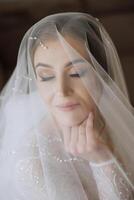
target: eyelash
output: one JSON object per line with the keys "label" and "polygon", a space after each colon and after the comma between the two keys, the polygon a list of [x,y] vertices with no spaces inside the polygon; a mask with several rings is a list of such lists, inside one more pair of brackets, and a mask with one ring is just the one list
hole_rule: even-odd
{"label": "eyelash", "polygon": [[48,81],[54,78],[53,76],[51,77],[46,77],[48,78],[42,77],[41,76],[41,81]]}
{"label": "eyelash", "polygon": [[[74,74],[70,74],[71,77],[79,78],[85,74],[85,71],[81,72],[79,75],[78,73]],[[41,79],[41,81],[48,81],[54,78],[54,76],[52,76],[48,77],[44,78],[46,77],[40,77]]]}

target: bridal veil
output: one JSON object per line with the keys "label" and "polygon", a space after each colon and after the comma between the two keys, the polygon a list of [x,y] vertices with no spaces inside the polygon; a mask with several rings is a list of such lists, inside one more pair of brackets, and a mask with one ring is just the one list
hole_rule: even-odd
{"label": "bridal veil", "polygon": [[[111,200],[120,199],[133,199],[134,179],[134,158],[133,154],[134,148],[134,110],[130,102],[121,64],[115,47],[110,37],[99,20],[85,13],[70,12],[66,13],[53,14],[44,18],[31,27],[26,33],[21,43],[18,55],[16,67],[12,75],[0,94],[0,195],[0,200],[88,200],[107,199]],[[51,113],[52,107],[48,107],[43,98],[45,95],[56,94],[56,76],[48,73],[40,71],[40,75],[41,87],[37,82],[37,75],[34,60],[37,48],[40,48],[44,54],[50,60],[54,58],[56,63],[63,58],[54,45],[56,41],[75,73],[74,76],[66,77],[66,82],[62,84],[69,84],[69,87],[74,87],[73,82],[79,87],[76,82],[81,81],[82,86],[93,101],[96,108],[97,117],[96,120],[96,125],[100,131],[97,136],[108,142],[110,150],[114,158],[113,169],[111,172],[105,169],[108,165],[91,164],[86,160],[65,151],[62,134],[56,126]],[[66,116],[69,116],[69,112],[65,112],[62,118],[63,110],[60,119],[58,111],[59,123],[67,120]],[[42,64],[42,57],[38,56],[38,65]],[[69,93],[67,98],[71,96]],[[103,131],[105,126],[105,133]]]}

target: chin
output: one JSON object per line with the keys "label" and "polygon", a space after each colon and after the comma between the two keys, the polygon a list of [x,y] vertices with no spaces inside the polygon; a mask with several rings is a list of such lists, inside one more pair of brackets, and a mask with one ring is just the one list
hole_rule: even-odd
{"label": "chin", "polygon": [[81,122],[82,124],[84,120],[86,120],[89,114],[89,109],[87,112],[87,109],[82,109],[84,110],[79,109],[77,110],[76,110],[72,112],[53,112],[53,114],[57,122],[62,125],[70,127],[77,126],[81,124]]}
{"label": "chin", "polygon": [[69,117],[63,118],[60,119],[60,118],[57,119],[60,124],[66,126],[71,127],[79,125],[85,120],[86,120],[87,116],[88,115],[79,117],[75,118],[77,117],[73,118],[70,117],[68,118]]}

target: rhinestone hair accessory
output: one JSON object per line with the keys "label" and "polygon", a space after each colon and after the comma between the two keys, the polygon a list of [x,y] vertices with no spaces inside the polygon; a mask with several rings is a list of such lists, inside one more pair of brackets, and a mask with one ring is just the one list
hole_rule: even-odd
{"label": "rhinestone hair accessory", "polygon": [[38,38],[36,36],[34,37],[29,37],[29,40],[39,40],[39,45],[45,50],[49,49],[48,48],[44,43],[44,40],[43,42]]}

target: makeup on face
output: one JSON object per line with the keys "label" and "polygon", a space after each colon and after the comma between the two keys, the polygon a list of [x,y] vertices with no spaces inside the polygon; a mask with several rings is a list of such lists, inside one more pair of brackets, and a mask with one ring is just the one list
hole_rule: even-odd
{"label": "makeup on face", "polygon": [[[77,56],[70,60],[67,53],[63,49],[59,41],[58,41],[48,43],[47,46],[49,47],[46,53],[44,51],[41,47],[38,47],[36,51],[35,50],[34,64],[37,77],[37,81],[38,87],[45,104],[48,106],[55,117],[59,122],[69,125],[77,124],[84,120],[87,117],[90,110],[93,110],[95,105],[93,101],[83,83],[82,78],[87,75],[87,64],[85,59]],[[77,47],[82,51],[82,46]]]}

